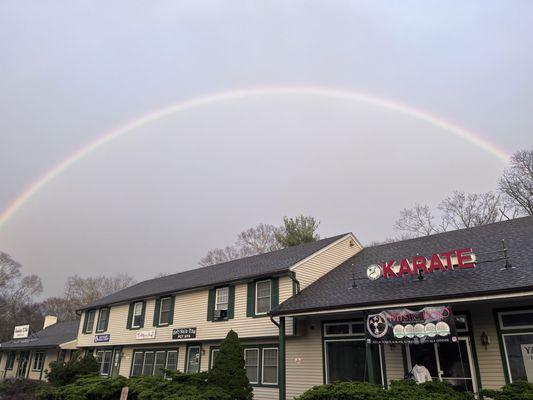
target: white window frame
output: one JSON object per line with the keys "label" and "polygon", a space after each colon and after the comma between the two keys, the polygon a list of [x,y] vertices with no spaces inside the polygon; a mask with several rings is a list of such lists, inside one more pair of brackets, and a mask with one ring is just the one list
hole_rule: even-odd
{"label": "white window frame", "polygon": [[214,364],[215,353],[218,353],[220,350],[220,348],[212,348],[211,351],[210,365],[210,369],[212,369]]}
{"label": "white window frame", "polygon": [[[156,376],[156,368],[157,354],[160,353],[164,353],[165,357],[164,358],[163,368],[161,369],[165,369],[166,368],[167,356],[167,351],[165,350],[156,350],[154,354],[154,363],[152,372],[152,376]],[[164,376],[164,372],[162,372],[161,375],[157,375],[160,376]]]}
{"label": "white window frame", "polygon": [[[329,359],[328,348],[327,343],[334,342],[343,342],[354,341],[365,342],[365,338],[352,338],[348,339],[336,339],[324,340],[323,342],[324,350],[323,348],[325,364],[324,362],[325,380],[326,385],[327,384],[332,382],[329,382],[329,370],[328,372]],[[381,354],[381,349],[380,351],[380,366],[382,374],[382,382],[383,380],[383,368]]]}
{"label": "white window frame", "polygon": [[503,322],[502,315],[517,314],[533,314],[533,309],[527,309],[527,310],[505,311],[498,312],[498,320],[500,328],[500,330],[505,331],[503,330],[525,329],[533,329],[533,324],[529,325],[523,325],[507,327],[504,327]]}
{"label": "white window frame", "polygon": [[[276,347],[264,347],[263,349],[262,347],[261,358],[261,381],[262,385],[273,386],[277,386],[279,381],[279,349]],[[275,350],[277,355],[276,360],[276,372],[277,370],[276,378],[276,382],[265,382],[264,375],[264,368],[265,364],[264,359],[265,361],[264,353],[265,355],[265,350]]]}
{"label": "white window frame", "polygon": [[[226,286],[218,288],[215,291],[215,310],[226,311],[228,310],[229,306],[229,286]],[[224,303],[220,303],[219,300],[219,292],[223,290],[227,291],[226,292],[226,302]],[[225,304],[226,308],[219,308],[219,304]]]}
{"label": "white window frame", "polygon": [[[96,358],[98,358],[98,354],[102,352],[102,357],[100,362],[99,365],[99,375],[104,376],[110,376],[112,371],[113,363],[113,351],[111,350],[98,350],[96,353]],[[106,353],[110,353],[111,357],[109,365],[109,372],[107,373],[103,373],[102,371],[104,366],[104,362]]]}
{"label": "white window frame", "polygon": [[134,302],[133,307],[133,312],[131,324],[132,324],[131,327],[134,328],[140,328],[142,324],[136,325],[135,324],[136,310],[136,306],[139,305],[140,305],[140,314],[138,314],[138,316],[142,316],[143,305],[143,301],[137,301],[139,302]]}
{"label": "white window frame", "polygon": [[[202,348],[200,345],[196,345],[194,346],[189,346],[187,349],[185,371],[186,373],[190,373],[189,369],[190,359],[190,353],[191,349],[196,349],[196,347],[199,351],[198,362],[198,370],[197,372],[200,372],[201,370],[201,354]],[[196,373],[196,372],[192,372],[195,373]]]}
{"label": "white window frame", "polygon": [[[143,369],[144,365],[144,352],[142,351],[134,351],[132,359],[132,365],[130,373],[130,377],[133,376],[142,376]],[[140,356],[140,373],[137,375],[132,375],[135,365],[135,358],[138,353]]]}
{"label": "white window frame", "polygon": [[509,383],[513,383],[513,378],[511,372],[511,368],[510,366],[508,353],[507,346],[505,339],[506,336],[528,335],[533,335],[533,331],[528,332],[508,333],[501,333],[501,339],[503,344],[505,360],[506,368],[508,373]]}
{"label": "white window frame", "polygon": [[[160,300],[159,314],[158,323],[159,326],[165,326],[169,325],[169,322],[163,323],[161,323],[161,319],[163,308],[163,301],[168,299],[169,301],[169,313],[173,312],[172,311],[172,297],[170,296],[166,296],[168,297],[162,297]],[[170,313],[169,315],[169,321],[170,319]]]}
{"label": "white window frame", "polygon": [[[253,351],[257,352],[257,363],[256,367],[257,369],[256,376],[256,380],[254,381],[249,381],[250,384],[255,384],[255,385],[259,384],[259,372],[260,368],[262,369],[261,363],[262,365],[262,363],[260,358],[261,354],[260,348],[245,348],[244,350],[245,368],[246,370],[246,352],[249,351]],[[278,359],[278,364],[279,364],[279,360]],[[279,368],[279,366],[278,365],[278,370]]]}
{"label": "white window frame", "polygon": [[[271,310],[272,298],[272,280],[270,279],[265,279],[267,280],[263,280],[255,282],[255,315],[265,315]],[[268,282],[270,290],[269,301],[269,310],[265,312],[258,312],[258,292],[257,288],[260,283],[266,283],[264,282]]]}
{"label": "white window frame", "polygon": [[[108,307],[104,307],[99,310],[97,323],[96,324],[96,332],[98,333],[105,332],[107,329],[109,322],[110,308]],[[100,324],[102,320],[101,317],[102,311],[107,312],[105,327],[105,329],[100,329]]]}
{"label": "white window frame", "polygon": [[[95,322],[96,310],[94,309],[86,312],[86,320],[84,321],[85,325],[85,333],[88,334],[92,334],[93,332],[94,324]],[[90,327],[89,326],[88,322],[89,320],[89,315],[92,315],[92,319]]]}
{"label": "white window frame", "polygon": [[167,350],[166,352],[165,369],[168,369],[168,364],[169,354],[171,353],[175,353],[176,355],[176,370],[177,372],[178,362],[178,350]]}
{"label": "white window frame", "polygon": [[[326,337],[336,337],[357,336],[355,337],[365,336],[364,330],[363,332],[353,332],[353,325],[364,325],[364,322],[360,321],[346,321],[344,322],[336,322],[324,323],[323,326],[323,336]],[[348,333],[334,334],[328,334],[327,331],[327,327],[332,326],[337,326],[340,325],[348,325]]]}
{"label": "white window frame", "polygon": [[[150,350],[148,351],[144,351],[143,354],[143,363],[141,371],[141,376],[153,376],[153,371],[155,364],[155,352],[154,350]],[[146,355],[148,354],[152,354],[154,355],[152,368],[151,369],[151,375],[145,375],[144,372],[145,367],[146,363]]]}
{"label": "white window frame", "polygon": [[[42,370],[44,366],[44,362],[46,355],[46,353],[42,351],[41,351],[34,353],[34,359],[32,367],[32,371],[40,371]],[[39,368],[35,368],[35,364],[37,363],[37,357],[40,356],[40,363],[39,361],[40,366]]]}

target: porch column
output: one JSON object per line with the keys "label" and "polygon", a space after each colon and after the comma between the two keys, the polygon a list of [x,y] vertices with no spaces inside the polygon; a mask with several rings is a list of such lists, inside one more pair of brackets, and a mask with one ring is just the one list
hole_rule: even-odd
{"label": "porch column", "polygon": [[371,383],[375,383],[374,369],[373,354],[373,347],[370,343],[366,343],[366,360],[368,375],[368,381]]}
{"label": "porch column", "polygon": [[279,324],[279,383],[278,381],[279,389],[279,400],[286,400],[286,361],[285,328],[285,317],[280,317]]}

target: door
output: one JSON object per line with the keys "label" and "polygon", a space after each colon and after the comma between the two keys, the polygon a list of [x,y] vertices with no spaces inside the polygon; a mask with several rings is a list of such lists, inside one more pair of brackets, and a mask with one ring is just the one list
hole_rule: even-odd
{"label": "door", "polygon": [[470,341],[469,337],[460,337],[457,342],[448,342],[428,344],[410,345],[409,350],[411,368],[419,358],[428,369],[433,379],[438,380],[445,381],[451,384],[459,391],[468,391],[477,393],[477,384],[474,373]]}
{"label": "door", "polygon": [[19,357],[19,362],[18,364],[16,377],[19,378],[25,378],[27,369],[28,367],[30,355],[28,351],[21,351]]}

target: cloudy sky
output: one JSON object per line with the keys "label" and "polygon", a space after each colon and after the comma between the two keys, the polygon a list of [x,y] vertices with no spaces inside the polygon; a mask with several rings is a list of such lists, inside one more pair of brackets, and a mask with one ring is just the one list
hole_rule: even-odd
{"label": "cloudy sky", "polygon": [[[284,215],[308,214],[320,219],[322,237],[352,230],[364,244],[396,234],[392,227],[400,209],[419,202],[435,205],[454,189],[476,192],[494,189],[505,163],[494,154],[440,126],[383,105],[392,103],[415,109],[472,132],[507,154],[533,145],[533,3],[529,1],[211,1],[1,1],[0,8],[0,210],[5,210],[33,183],[78,150],[122,126],[171,105],[214,93],[265,88],[266,94],[223,98],[169,114],[128,132],[73,163],[35,193],[0,228],[0,248],[22,263],[26,272],[41,274],[47,295],[61,292],[66,275],[88,275],[126,271],[138,279],[193,268],[208,249],[232,243],[237,232],[262,222],[278,225]],[[354,93],[351,99],[327,95],[335,90]],[[268,89],[294,87],[290,94]]]}

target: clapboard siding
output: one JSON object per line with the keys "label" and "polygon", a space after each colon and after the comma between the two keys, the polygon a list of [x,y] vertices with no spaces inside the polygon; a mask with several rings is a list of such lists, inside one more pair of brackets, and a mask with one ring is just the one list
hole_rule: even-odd
{"label": "clapboard siding", "polygon": [[350,233],[328,247],[318,252],[311,258],[295,266],[292,270],[296,273],[296,277],[300,283],[300,288],[303,289],[363,249]]}
{"label": "clapboard siding", "polygon": [[383,345],[384,352],[385,366],[388,383],[394,380],[400,380],[404,378],[404,369],[403,362],[402,345],[388,346],[390,345]]}

